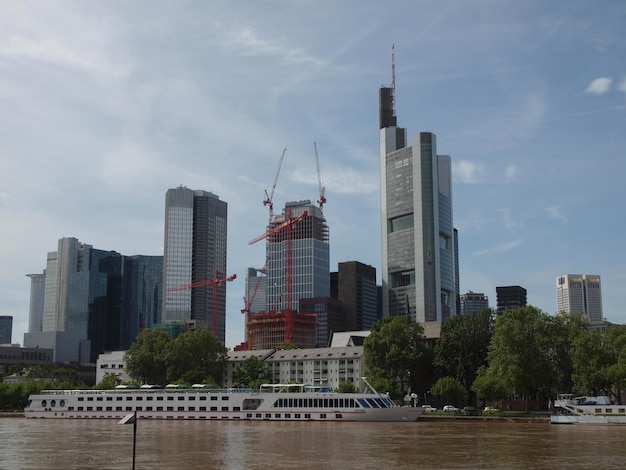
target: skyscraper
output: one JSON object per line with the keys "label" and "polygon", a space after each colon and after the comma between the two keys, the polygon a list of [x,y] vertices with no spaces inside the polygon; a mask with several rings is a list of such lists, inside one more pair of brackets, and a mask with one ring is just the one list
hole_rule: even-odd
{"label": "skyscraper", "polygon": [[436,321],[440,322],[456,314],[458,290],[456,283],[458,276],[455,232],[453,224],[451,173],[451,158],[446,155],[437,155],[436,136],[428,131],[413,135],[412,146],[407,146],[406,129],[397,127],[394,105],[394,87],[382,87],[379,94],[380,114],[380,137],[382,264],[383,315],[406,315],[418,322]]}
{"label": "skyscraper", "polygon": [[460,314],[464,315],[468,315],[474,313],[483,309],[489,308],[488,297],[483,293],[477,293],[470,291],[460,295]]}
{"label": "skyscraper", "polygon": [[0,344],[11,344],[12,340],[12,336],[13,316],[6,316],[2,315],[4,316],[0,316]]}
{"label": "skyscraper", "polygon": [[557,313],[565,312],[571,314],[583,313],[587,315],[589,322],[594,326],[603,324],[603,316],[601,286],[601,280],[599,275],[594,275],[564,274],[556,278]]}
{"label": "skyscraper", "polygon": [[344,331],[356,331],[369,330],[378,319],[377,300],[376,268],[356,261],[338,263],[337,284],[337,298],[341,301],[344,326]]}
{"label": "skyscraper", "polygon": [[527,293],[526,289],[520,286],[502,286],[500,287],[496,287],[497,307],[497,313],[502,314],[505,310],[513,308],[525,307],[527,304]]}
{"label": "skyscraper", "polygon": [[[305,211],[309,214],[289,228],[277,232],[267,238],[266,247],[267,263],[266,296],[266,312],[290,309],[297,311],[299,300],[305,298],[330,297],[330,261],[328,227],[322,211],[309,200],[286,203],[281,215],[275,216],[270,225],[270,230],[289,220],[300,217]],[[286,275],[291,272],[291,279]]]}
{"label": "skyscraper", "polygon": [[[220,340],[225,341],[225,331],[226,287],[224,283],[206,285],[199,287],[170,291],[172,289],[200,281],[214,279],[222,279],[226,278],[227,242],[227,204],[212,193],[201,190],[192,190],[181,186],[167,191],[166,195],[163,273],[163,283],[165,291],[163,298],[163,322],[195,320],[198,328],[208,329],[215,332]],[[214,308],[217,314],[217,325],[213,325],[213,316]]]}

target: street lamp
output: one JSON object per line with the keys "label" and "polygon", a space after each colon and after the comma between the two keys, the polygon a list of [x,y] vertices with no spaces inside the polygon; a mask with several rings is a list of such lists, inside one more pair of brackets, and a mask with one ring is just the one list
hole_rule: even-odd
{"label": "street lamp", "polygon": [[132,465],[132,469],[135,470],[135,464],[136,444],[136,440],[137,418],[137,412],[135,412],[127,415],[118,422],[117,424],[123,425],[128,424],[133,424],[133,444]]}

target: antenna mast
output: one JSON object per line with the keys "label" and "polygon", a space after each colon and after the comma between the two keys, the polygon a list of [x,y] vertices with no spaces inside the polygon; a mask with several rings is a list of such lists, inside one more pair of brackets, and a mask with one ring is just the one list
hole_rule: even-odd
{"label": "antenna mast", "polygon": [[392,117],[396,117],[395,94],[395,44],[396,43],[392,44],[392,71],[391,94],[391,103]]}

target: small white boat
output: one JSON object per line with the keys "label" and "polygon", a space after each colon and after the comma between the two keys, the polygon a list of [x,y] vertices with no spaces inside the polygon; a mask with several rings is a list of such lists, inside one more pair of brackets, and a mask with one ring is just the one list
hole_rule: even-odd
{"label": "small white boat", "polygon": [[559,394],[554,403],[554,412],[550,417],[551,424],[626,424],[626,405],[612,405],[608,396],[589,397],[591,396],[575,397],[571,394]]}
{"label": "small white boat", "polygon": [[225,389],[221,390],[201,388],[146,388],[103,390],[53,390],[31,395],[24,411],[26,418],[99,418],[120,419],[131,413],[136,413],[137,418],[147,419],[263,420],[280,421],[367,421],[390,422],[415,421],[425,411],[421,408],[397,406],[387,394],[380,394],[370,387],[370,393],[333,393],[312,385],[292,384],[266,384],[257,389]]}

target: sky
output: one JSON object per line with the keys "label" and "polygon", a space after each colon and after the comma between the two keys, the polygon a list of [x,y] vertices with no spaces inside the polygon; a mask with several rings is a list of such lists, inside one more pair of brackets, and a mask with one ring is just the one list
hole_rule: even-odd
{"label": "sky", "polygon": [[180,185],[212,192],[228,203],[228,274],[239,275],[227,288],[226,344],[230,349],[244,340],[243,301],[246,268],[263,266],[265,244],[247,242],[264,232],[270,214],[262,202],[272,184],[280,156],[287,148],[274,195],[275,213],[288,201],[319,198],[314,141],[319,155],[320,175],[328,200],[323,210],[330,229],[331,271],[339,262],[356,260],[376,267],[379,281],[381,262],[378,106],[378,88],[392,83],[391,51],[394,44],[397,123],[411,135],[424,131],[436,133],[438,153],[452,155],[454,223],[459,232],[460,292],[483,292],[496,307],[495,286],[520,285],[528,290],[528,303],[550,314],[556,313],[555,278],[561,274],[601,274],[604,315],[611,322],[626,323],[622,291],[626,281],[626,65],[626,3],[622,0],[473,0],[304,1],[296,0],[212,0],[56,1],[4,0],[0,4],[0,315],[13,315],[13,343],[22,343],[28,325],[30,274],[44,272],[47,252],[56,251],[59,238],[74,237],[101,250],[114,250],[125,255],[163,255],[165,192]]}

